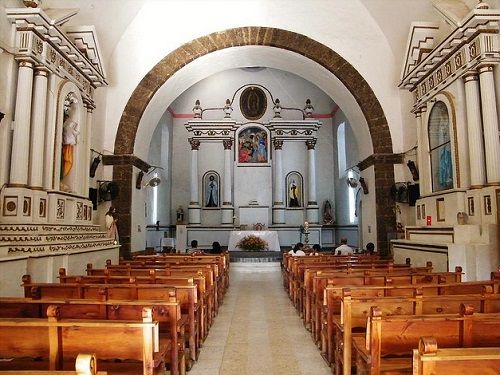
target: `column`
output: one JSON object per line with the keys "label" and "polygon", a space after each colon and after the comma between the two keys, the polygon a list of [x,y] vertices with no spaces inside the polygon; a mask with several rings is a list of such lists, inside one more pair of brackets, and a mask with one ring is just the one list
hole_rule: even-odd
{"label": "column", "polygon": [[419,153],[421,158],[419,161],[420,195],[422,196],[431,193],[432,189],[431,188],[430,160],[429,155],[429,147],[427,126],[426,117],[427,107],[423,106],[420,110],[420,115],[416,117],[417,122],[419,145]]}
{"label": "column", "polygon": [[307,221],[312,224],[316,224],[319,223],[319,209],[316,196],[316,162],[315,151],[316,139],[306,140],[307,151],[308,157],[308,191],[307,214]]}
{"label": "column", "polygon": [[284,191],[283,169],[282,158],[282,154],[283,140],[279,140],[275,139],[273,141],[274,151],[275,149],[274,158],[274,176],[273,187],[274,192],[273,213],[273,224],[285,224],[285,214]]}
{"label": "column", "polygon": [[43,183],[43,173],[45,169],[43,154],[44,156],[44,150],[45,130],[48,76],[48,70],[43,67],[37,67],[35,70],[33,94],[33,105],[32,107],[33,115],[31,119],[31,143],[30,160],[29,183],[32,188],[37,189],[42,189]]}
{"label": "column", "polygon": [[88,174],[90,169],[91,157],[91,133],[92,127],[93,111],[95,107],[94,103],[90,100],[84,100],[84,106],[86,110],[85,133],[85,165],[83,170],[84,172],[84,188],[83,195],[87,196],[89,189],[89,176]]}
{"label": "column", "polygon": [[423,162],[423,141],[421,137],[422,131],[422,116],[421,109],[417,109],[415,113],[416,120],[417,126],[417,162],[418,166],[419,178],[420,189],[422,189],[423,177],[423,172],[422,167],[424,163]]}
{"label": "column", "polygon": [[223,191],[222,214],[222,224],[233,226],[233,219],[234,209],[232,203],[232,179],[231,175],[232,165],[232,158],[231,151],[233,143],[232,138],[227,140],[223,140],[224,152],[224,176]]}
{"label": "column", "polygon": [[17,89],[15,109],[15,121],[13,137],[11,159],[10,180],[9,184],[13,186],[26,186],[28,182],[28,171],[29,161],[30,139],[31,105],[32,99],[33,77],[33,62],[23,60],[19,62]]}
{"label": "column", "polygon": [[189,224],[201,224],[201,210],[199,202],[199,192],[198,169],[198,153],[200,145],[200,141],[195,139],[190,138],[189,141],[191,145],[191,198],[190,203],[188,207],[189,217]]}
{"label": "column", "polygon": [[496,185],[500,184],[500,168],[497,163],[500,159],[500,147],[498,123],[498,114],[496,106],[497,104],[496,100],[494,74],[492,65],[484,65],[479,68],[480,89],[481,97],[482,113],[484,134],[486,167],[487,185]]}
{"label": "column", "polygon": [[480,101],[479,80],[477,72],[471,72],[464,75],[467,119],[468,139],[468,143],[470,163],[470,168],[471,188],[480,188],[485,185],[486,179],[484,145]]}

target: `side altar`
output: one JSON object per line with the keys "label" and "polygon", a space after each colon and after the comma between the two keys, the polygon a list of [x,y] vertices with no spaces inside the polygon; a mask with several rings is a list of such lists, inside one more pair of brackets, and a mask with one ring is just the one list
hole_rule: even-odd
{"label": "side altar", "polygon": [[277,231],[261,231],[245,230],[243,231],[231,231],[229,236],[228,249],[230,251],[234,251],[241,250],[236,246],[241,239],[247,236],[252,235],[259,237],[267,242],[269,251],[280,251],[280,247],[278,235]]}

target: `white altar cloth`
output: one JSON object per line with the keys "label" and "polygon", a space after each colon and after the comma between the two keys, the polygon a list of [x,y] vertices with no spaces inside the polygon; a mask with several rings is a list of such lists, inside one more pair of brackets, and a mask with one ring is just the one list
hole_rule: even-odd
{"label": "white altar cloth", "polygon": [[278,235],[276,231],[253,231],[248,230],[244,231],[231,231],[229,239],[228,248],[229,251],[239,251],[243,250],[235,246],[240,240],[246,236],[250,235],[254,235],[265,240],[267,242],[269,251],[280,251],[280,247],[279,242]]}

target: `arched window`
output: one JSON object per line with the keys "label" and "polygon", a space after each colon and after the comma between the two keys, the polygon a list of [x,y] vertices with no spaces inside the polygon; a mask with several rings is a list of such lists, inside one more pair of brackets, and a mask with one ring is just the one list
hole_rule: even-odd
{"label": "arched window", "polygon": [[450,123],[448,110],[444,102],[438,100],[433,107],[430,113],[428,123],[428,130],[430,157],[431,163],[432,183],[433,191],[440,191],[453,188],[453,167],[450,136]]}
{"label": "arched window", "polygon": [[337,154],[338,162],[339,178],[342,178],[346,176],[346,172],[347,166],[346,157],[345,122],[343,122],[338,126],[337,131]]}

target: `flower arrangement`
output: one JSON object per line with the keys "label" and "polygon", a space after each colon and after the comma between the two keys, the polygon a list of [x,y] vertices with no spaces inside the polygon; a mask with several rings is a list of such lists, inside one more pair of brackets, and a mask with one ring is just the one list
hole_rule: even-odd
{"label": "flower arrangement", "polygon": [[254,235],[248,235],[243,238],[238,242],[236,246],[241,249],[248,251],[261,251],[269,247],[266,241],[261,238]]}

